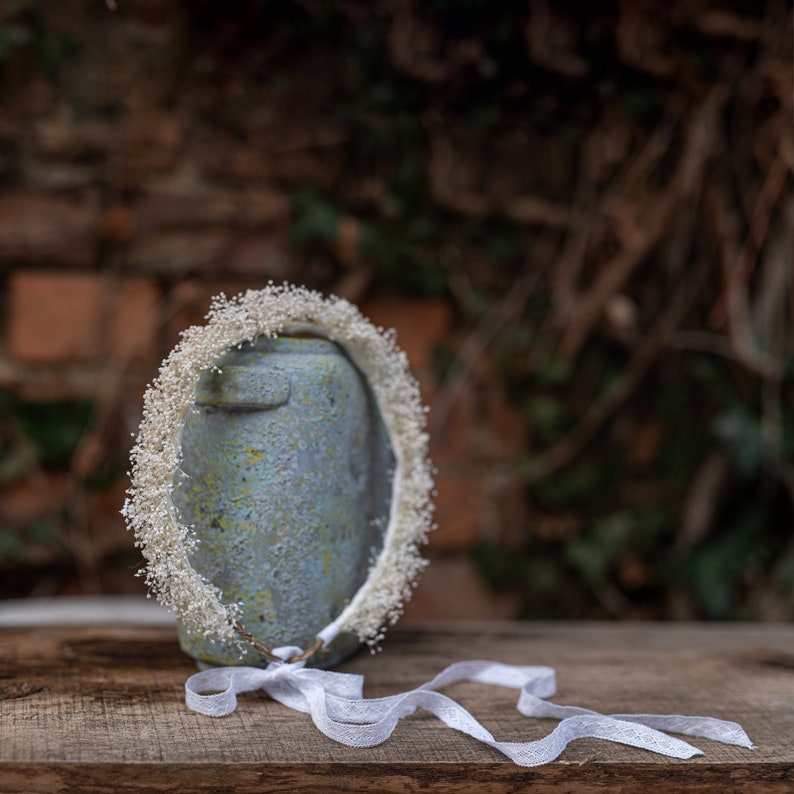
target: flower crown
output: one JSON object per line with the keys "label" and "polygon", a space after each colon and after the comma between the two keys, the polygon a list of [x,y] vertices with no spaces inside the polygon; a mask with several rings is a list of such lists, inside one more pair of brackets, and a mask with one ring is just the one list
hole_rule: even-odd
{"label": "flower crown", "polygon": [[162,365],[158,376],[144,394],[143,419],[131,454],[130,489],[122,512],[147,563],[142,571],[151,594],[177,614],[187,627],[218,639],[252,639],[240,624],[242,604],[224,603],[221,591],[192,567],[189,555],[198,542],[193,529],[181,523],[171,497],[181,458],[181,437],[187,412],[193,408],[198,379],[226,351],[261,338],[308,332],[339,344],[368,381],[389,436],[395,459],[390,512],[382,550],[374,561],[365,582],[334,621],[317,632],[319,645],[327,645],[341,630],[357,635],[360,640],[374,646],[382,639],[385,626],[396,621],[426,562],[418,551],[432,528],[432,471],[427,452],[426,411],[404,353],[396,345],[394,332],[375,327],[348,301],[291,285],[270,285],[259,291],[250,290],[228,300],[223,293],[212,300],[207,325],[189,327]]}

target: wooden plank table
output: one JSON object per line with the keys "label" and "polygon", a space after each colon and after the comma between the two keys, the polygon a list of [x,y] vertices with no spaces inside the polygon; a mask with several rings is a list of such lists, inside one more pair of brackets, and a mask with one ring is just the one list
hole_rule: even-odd
{"label": "wooden plank table", "polygon": [[[610,712],[691,713],[736,720],[745,727],[758,749],[748,750],[703,739],[691,740],[706,756],[682,762],[624,746],[591,739],[575,741],[557,762],[533,769],[518,768],[496,751],[450,729],[422,710],[402,720],[389,742],[371,749],[352,749],[332,742],[317,731],[307,715],[296,713],[258,693],[241,695],[237,712],[218,720],[193,713],[184,706],[183,682],[196,668],[179,650],[173,626],[43,626],[0,628],[0,792],[145,792],[404,791],[565,792],[637,792],[645,785],[661,792],[792,792],[794,783],[794,626],[762,625],[471,623],[407,625],[390,630],[380,654],[360,653],[339,669],[366,674],[365,695],[380,696],[406,690],[430,679],[446,665],[464,659],[488,658],[510,663],[549,665],[557,670],[559,693],[552,700]],[[499,740],[526,741],[547,734],[557,722],[522,717],[515,709],[516,691],[473,684],[456,684],[445,691],[472,711]]]}

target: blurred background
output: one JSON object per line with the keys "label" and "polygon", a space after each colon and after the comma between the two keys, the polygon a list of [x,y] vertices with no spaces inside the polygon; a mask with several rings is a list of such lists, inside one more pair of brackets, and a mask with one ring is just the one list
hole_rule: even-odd
{"label": "blurred background", "polygon": [[129,451],[140,417],[142,393],[184,327],[203,321],[211,296],[288,280],[352,299],[377,324],[395,327],[428,402],[437,485],[437,529],[426,551],[432,562],[407,612],[413,618],[791,619],[794,615],[794,368],[792,8],[786,0],[632,0],[583,3],[545,0],[280,0],[1,0],[0,28],[0,598],[143,592],[139,556],[121,518]]}

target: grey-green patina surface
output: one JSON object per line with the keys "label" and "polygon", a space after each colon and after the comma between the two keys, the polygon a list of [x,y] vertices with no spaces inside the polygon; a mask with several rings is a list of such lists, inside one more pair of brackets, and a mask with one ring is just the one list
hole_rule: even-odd
{"label": "grey-green patina surface", "polygon": [[[310,647],[318,631],[335,619],[365,580],[373,558],[382,547],[390,506],[394,459],[388,437],[370,389],[361,374],[336,344],[322,338],[263,338],[227,353],[198,382],[195,408],[186,419],[182,442],[182,473],[175,476],[174,503],[186,525],[194,525],[200,544],[191,556],[192,567],[222,590],[223,601],[243,603],[242,625],[266,646],[296,645]],[[180,625],[180,645],[202,665],[265,664],[254,648],[241,657],[236,645],[208,640]],[[330,667],[357,647],[357,639],[344,634],[313,659],[313,663]]]}

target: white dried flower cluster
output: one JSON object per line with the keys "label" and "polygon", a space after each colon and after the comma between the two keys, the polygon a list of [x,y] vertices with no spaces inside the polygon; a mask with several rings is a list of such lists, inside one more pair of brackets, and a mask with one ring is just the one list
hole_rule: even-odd
{"label": "white dried flower cluster", "polygon": [[162,365],[158,377],[145,393],[141,428],[132,452],[131,485],[123,513],[146,560],[145,576],[150,592],[162,603],[176,612],[186,625],[207,635],[229,640],[235,637],[233,625],[241,613],[241,604],[224,604],[221,591],[192,568],[188,555],[197,541],[190,528],[181,524],[172,501],[174,475],[179,469],[182,430],[187,412],[193,406],[198,379],[227,350],[265,336],[306,332],[325,337],[340,345],[360,369],[370,385],[389,435],[396,461],[389,521],[382,548],[369,572],[368,578],[341,614],[321,633],[327,641],[340,631],[350,632],[371,644],[379,642],[384,627],[398,618],[425,563],[419,550],[432,526],[432,470],[428,459],[424,409],[416,381],[410,373],[406,356],[396,345],[394,332],[376,328],[350,302],[295,286],[270,284],[264,290],[250,291],[230,299],[221,294],[213,300],[206,325],[190,327]]}

